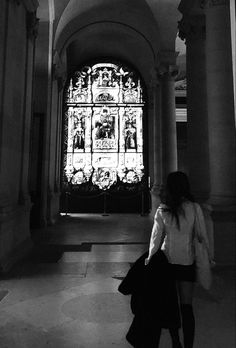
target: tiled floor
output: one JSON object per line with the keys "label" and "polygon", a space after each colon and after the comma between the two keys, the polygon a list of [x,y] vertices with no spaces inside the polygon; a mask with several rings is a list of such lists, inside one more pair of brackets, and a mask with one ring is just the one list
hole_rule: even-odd
{"label": "tiled floor", "polygon": [[[152,221],[150,217],[142,217],[138,215],[119,215],[114,214],[108,216],[79,214],[62,218],[60,223],[44,231],[44,245],[36,249],[32,257],[19,265],[6,277],[0,280],[0,348],[42,348],[46,347],[59,348],[127,348],[131,346],[125,341],[125,335],[131,322],[132,317],[129,306],[129,297],[121,295],[117,290],[120,280],[128,271],[130,264],[146,250],[151,231]],[[217,266],[214,271],[214,287],[209,293],[196,286],[194,305],[196,317],[196,333],[195,348],[235,348],[235,269],[228,267]],[[168,333],[164,329],[159,348],[166,348],[171,347]]]}

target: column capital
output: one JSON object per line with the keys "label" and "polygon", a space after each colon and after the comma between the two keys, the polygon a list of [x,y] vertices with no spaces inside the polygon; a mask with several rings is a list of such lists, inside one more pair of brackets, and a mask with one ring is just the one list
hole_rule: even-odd
{"label": "column capital", "polygon": [[168,78],[172,80],[174,80],[178,74],[178,69],[177,65],[173,64],[174,65],[170,64],[162,63],[158,66],[157,71],[157,75],[159,79]]}
{"label": "column capital", "polygon": [[152,90],[156,88],[160,83],[160,82],[158,78],[157,69],[155,66],[154,68],[150,70],[150,78],[148,86],[148,88]]}
{"label": "column capital", "polygon": [[178,27],[179,31],[178,35],[181,39],[185,41],[185,42],[189,40],[192,41],[201,40],[205,40],[206,34],[205,14],[201,15],[187,16],[183,16],[181,20],[178,23]]}
{"label": "column capital", "polygon": [[179,53],[180,52],[164,50],[162,51],[160,51],[157,56],[157,61],[156,65],[158,68],[161,64],[170,65],[175,65],[176,63],[176,59]]}
{"label": "column capital", "polygon": [[39,20],[36,16],[36,12],[33,12],[27,11],[26,20],[27,35],[29,39],[31,39],[33,41],[35,40],[38,34]]}
{"label": "column capital", "polygon": [[176,64],[176,59],[179,53],[175,51],[160,51],[157,57],[156,72],[158,79],[162,79],[164,77],[175,78],[178,73],[178,68]]}
{"label": "column capital", "polygon": [[23,4],[23,5],[26,9],[27,11],[31,12],[35,12],[37,9],[39,5],[39,4],[38,0],[10,0],[13,2],[17,5]]}
{"label": "column capital", "polygon": [[65,69],[61,59],[57,51],[55,51],[53,57],[53,77],[55,81],[56,79],[58,83],[58,87],[60,91],[64,86],[64,84],[66,80],[66,69]]}

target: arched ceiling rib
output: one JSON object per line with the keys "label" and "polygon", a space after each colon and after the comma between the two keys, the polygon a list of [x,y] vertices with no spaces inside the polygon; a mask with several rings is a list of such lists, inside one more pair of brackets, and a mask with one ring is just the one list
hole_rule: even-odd
{"label": "arched ceiling rib", "polygon": [[[49,20],[49,11],[51,6],[53,6],[55,15],[54,24],[54,49],[64,58],[67,50],[68,64],[69,69],[77,63],[87,59],[94,59],[95,55],[102,56],[115,56],[135,64],[139,68],[145,64],[149,65],[149,70],[152,70],[162,56],[158,54],[163,51],[172,56],[175,51],[175,43],[177,31],[177,23],[181,16],[178,10],[179,0],[69,0],[39,0],[39,9],[37,14],[41,22]],[[148,68],[146,66],[145,73],[146,77]]]}
{"label": "arched ceiling rib", "polygon": [[149,7],[144,0],[101,0],[91,1],[71,0],[68,4],[59,22],[55,36],[55,43],[54,47],[60,52],[67,39],[81,28],[90,24],[97,22],[119,22],[134,28],[135,29],[140,32],[155,46],[153,50],[158,50],[159,37],[158,26]]}
{"label": "arched ceiling rib", "polygon": [[[150,70],[155,64],[155,55],[149,42],[140,34],[128,26],[119,23],[105,22],[102,23],[94,23],[83,28],[72,37],[67,49],[67,66],[68,72],[72,71],[79,65],[84,63],[88,60],[93,60],[104,57],[109,57],[128,62],[128,63],[134,65],[142,74],[147,83],[150,78]],[[85,41],[87,45],[83,45]]]}

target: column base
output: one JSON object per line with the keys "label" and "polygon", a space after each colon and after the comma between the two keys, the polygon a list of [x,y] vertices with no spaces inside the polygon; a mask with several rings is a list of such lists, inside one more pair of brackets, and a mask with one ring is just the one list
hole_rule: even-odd
{"label": "column base", "polygon": [[4,246],[0,251],[0,272],[8,272],[15,263],[26,256],[26,255],[31,249],[33,245],[30,232],[29,224],[30,206],[28,205],[24,206],[16,205],[1,206],[0,223],[0,244]]}
{"label": "column base", "polygon": [[60,211],[60,192],[54,192],[50,191],[48,195],[48,206],[47,225],[50,226],[51,226],[55,224],[59,216]]}
{"label": "column base", "polygon": [[230,207],[233,209],[235,209],[236,205],[236,198],[234,195],[216,194],[211,194],[208,201],[209,204],[217,208],[217,207],[221,207],[219,208],[222,209],[225,207],[226,209],[230,209]]}
{"label": "column base", "polygon": [[33,249],[33,243],[30,237],[28,237],[28,238],[18,245],[18,246],[2,257],[0,259],[0,274],[3,274],[9,272],[16,263],[21,260],[25,258]]}
{"label": "column base", "polygon": [[236,233],[235,235],[236,227],[236,206],[228,206],[230,207],[222,206],[218,206],[214,205],[216,206],[212,206],[213,210],[211,215],[213,220],[214,227],[215,253],[215,257],[216,263],[220,264],[231,265],[236,265]]}

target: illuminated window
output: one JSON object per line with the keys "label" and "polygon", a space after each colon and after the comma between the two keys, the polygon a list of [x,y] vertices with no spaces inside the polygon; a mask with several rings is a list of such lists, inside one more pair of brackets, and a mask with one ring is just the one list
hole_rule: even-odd
{"label": "illuminated window", "polygon": [[140,79],[135,73],[123,66],[109,63],[101,63],[90,66],[86,66],[79,71],[76,71],[68,83],[65,102],[66,106],[64,153],[64,181],[73,185],[81,185],[87,183],[94,185],[103,190],[108,189],[117,183],[135,184],[140,182],[144,174],[143,153],[143,111],[144,103],[142,97],[142,89]]}

